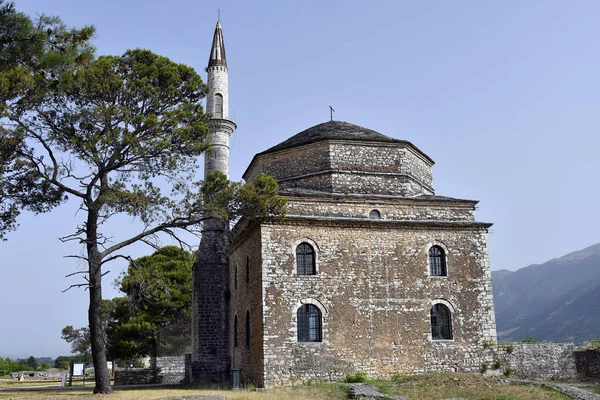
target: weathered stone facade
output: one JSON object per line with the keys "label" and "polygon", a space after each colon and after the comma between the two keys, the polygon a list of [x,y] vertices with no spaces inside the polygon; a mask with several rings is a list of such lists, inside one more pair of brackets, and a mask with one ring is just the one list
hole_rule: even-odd
{"label": "weathered stone facade", "polygon": [[564,380],[575,379],[583,375],[578,373],[575,356],[576,346],[572,343],[551,343],[512,343],[489,347],[489,357],[486,362],[487,373],[493,375],[502,375],[508,371],[512,375],[522,378],[545,379],[560,379]]}
{"label": "weathered stone facade", "polygon": [[[474,215],[476,201],[434,196],[431,169],[433,161],[409,142],[397,140],[351,124],[332,121],[309,129],[256,156],[243,177],[249,182],[260,173],[270,173],[280,182],[281,194],[289,201],[286,219],[256,222],[240,221],[233,232],[233,241],[229,249],[230,281],[230,355],[243,377],[265,386],[290,384],[311,379],[332,379],[354,370],[362,370],[374,376],[385,376],[400,372],[421,372],[451,370],[478,370],[487,357],[483,344],[497,340],[487,245],[487,230],[491,224],[476,222]],[[309,303],[319,309],[322,338],[315,341],[298,341],[297,309]],[[452,334],[449,340],[432,339],[431,311],[434,304],[443,304],[451,313]],[[303,242],[314,248],[316,275],[297,275],[296,247]],[[429,249],[435,245],[444,251],[447,270],[443,276],[430,276]],[[245,345],[245,315],[250,312],[250,346]],[[246,283],[246,263],[250,269]]]}
{"label": "weathered stone facade", "polygon": [[167,357],[156,357],[154,360],[154,366],[157,376],[157,383],[180,383],[184,381],[185,375],[185,356],[171,356]]}

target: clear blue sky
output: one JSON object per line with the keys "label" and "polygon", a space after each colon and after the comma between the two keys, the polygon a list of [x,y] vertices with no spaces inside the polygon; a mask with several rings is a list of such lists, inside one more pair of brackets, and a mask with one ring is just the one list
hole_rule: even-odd
{"label": "clear blue sky", "polygon": [[[336,109],[334,118],[365,126],[392,137],[409,140],[435,160],[434,183],[437,194],[479,200],[478,220],[494,223],[489,238],[492,269],[515,269],[547,260],[600,241],[598,203],[600,91],[600,1],[468,1],[456,2],[378,1],[230,1],[224,2],[129,0],[15,0],[18,9],[32,15],[43,13],[60,16],[69,26],[95,24],[97,54],[121,54],[129,48],[145,48],[194,67],[203,77],[219,6],[230,71],[230,116],[239,126],[232,139],[231,178],[238,181],[253,155],[304,129],[329,119],[328,103]],[[0,245],[1,264],[0,295],[3,319],[0,329],[0,356],[55,356],[69,353],[69,346],[60,339],[60,329],[69,323],[77,327],[87,325],[87,291],[60,291],[75,281],[63,277],[79,267],[75,261],[61,256],[83,250],[57,241],[59,236],[70,233],[81,218],[74,205],[65,205],[48,216],[23,215],[20,229]],[[117,239],[135,231],[135,222],[124,217],[109,226]],[[118,295],[110,284],[126,265],[114,263],[105,279],[105,297]],[[135,246],[131,254],[137,256],[149,253],[151,249]]]}

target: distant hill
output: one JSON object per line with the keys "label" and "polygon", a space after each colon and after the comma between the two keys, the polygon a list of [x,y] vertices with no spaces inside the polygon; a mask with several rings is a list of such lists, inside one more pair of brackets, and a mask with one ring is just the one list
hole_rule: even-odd
{"label": "distant hill", "polygon": [[497,328],[500,341],[519,341],[529,336],[542,341],[574,341],[579,343],[588,341],[595,337],[600,337],[600,243],[589,247],[543,263],[529,266],[513,272],[506,270],[492,271]]}

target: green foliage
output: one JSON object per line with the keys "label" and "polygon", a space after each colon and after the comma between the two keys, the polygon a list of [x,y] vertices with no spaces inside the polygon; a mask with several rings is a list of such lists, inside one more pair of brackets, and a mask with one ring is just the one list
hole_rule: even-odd
{"label": "green foliage", "polygon": [[486,341],[483,345],[483,348],[486,349],[494,347],[496,344],[495,342],[491,341],[487,342]]}
{"label": "green foliage", "polygon": [[494,366],[492,366],[494,370],[500,369],[503,365],[502,361],[500,360],[496,360],[493,365]]}
{"label": "green foliage", "polygon": [[9,358],[4,358],[0,357],[0,377],[11,373],[12,372],[25,371],[30,369],[29,365],[27,364],[26,360],[12,360]]}
{"label": "green foliage", "polygon": [[526,338],[525,337],[522,341],[521,339],[521,343],[529,343],[527,344],[539,343],[539,340],[535,339],[530,336]]}
{"label": "green foliage", "polygon": [[363,383],[367,381],[368,380],[367,375],[365,372],[361,371],[354,371],[356,372],[346,374],[344,380],[344,382],[349,383]]}
{"label": "green foliage", "polygon": [[506,346],[506,351],[508,354],[512,354],[514,350],[514,346],[513,345],[510,345]]}
{"label": "green foliage", "polygon": [[38,367],[38,364],[35,358],[36,357],[30,356],[27,360],[26,362],[30,369],[35,371]]}
{"label": "green foliage", "polygon": [[587,349],[600,349],[600,338],[594,338],[584,347]]}
{"label": "green foliage", "polygon": [[483,362],[480,368],[480,372],[483,374],[487,372],[489,368],[489,364],[486,360],[485,362]]}
{"label": "green foliage", "polygon": [[72,353],[87,356],[91,353],[91,348],[90,333],[89,328],[85,327],[77,329],[75,329],[70,325],[63,328],[61,332],[61,338],[67,342],[71,344],[71,349]]}
{"label": "green foliage", "polygon": [[91,362],[91,355],[79,354],[78,355],[68,356],[61,356],[57,357],[54,361],[54,368],[58,368],[64,370],[69,370],[71,361],[76,362]]}
{"label": "green foliage", "polygon": [[507,377],[513,375],[514,375],[515,371],[509,368],[507,368],[506,370],[505,368],[503,375]]}
{"label": "green foliage", "polygon": [[[13,115],[23,115],[30,109],[40,104],[40,100],[57,82],[57,76],[67,70],[71,70],[91,60],[93,49],[88,42],[94,32],[94,28],[89,26],[79,29],[68,29],[58,18],[41,15],[34,21],[26,15],[17,11],[13,4],[0,0],[0,102],[0,120]],[[32,163],[18,157],[18,153],[25,145],[25,134],[19,129],[10,130],[4,122],[0,127],[0,177],[2,181],[0,188],[0,239],[5,239],[5,234],[17,227],[16,219],[23,208],[37,213],[47,211],[59,204],[63,199],[62,191],[45,183],[39,172]]]}
{"label": "green foliage", "polygon": [[116,286],[127,296],[109,301],[111,305],[106,332],[109,346],[109,353],[113,358],[131,360],[136,358],[155,354],[157,330],[183,320],[189,320],[191,316],[192,298],[191,278],[194,255],[175,246],[166,246],[147,256],[131,261],[127,270],[116,280]]}
{"label": "green foliage", "polygon": [[215,171],[208,176],[202,187],[202,192],[206,208],[214,216],[231,221],[243,216],[249,218],[279,218],[285,215],[286,200],[278,196],[278,185],[275,179],[265,174],[259,174],[254,181],[244,184],[228,181],[225,175],[219,171]]}

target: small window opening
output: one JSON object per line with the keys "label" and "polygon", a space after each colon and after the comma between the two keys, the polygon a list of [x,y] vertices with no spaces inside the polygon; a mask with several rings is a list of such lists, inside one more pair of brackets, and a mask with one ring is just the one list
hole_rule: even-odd
{"label": "small window opening", "polygon": [[223,97],[221,94],[217,93],[216,95],[215,93],[214,104],[214,117],[217,118],[223,118]]}
{"label": "small window opening", "polygon": [[297,273],[299,275],[316,275],[316,271],[315,254],[314,248],[308,243],[301,243],[297,246],[296,251]]}
{"label": "small window opening", "polygon": [[452,334],[451,313],[447,306],[439,303],[434,305],[431,309],[430,313],[431,317],[431,331],[433,340],[452,340]]}
{"label": "small window opening", "polygon": [[234,290],[237,290],[238,284],[238,267],[237,262],[234,267]]}
{"label": "small window opening", "polygon": [[321,312],[315,305],[309,304],[305,304],[299,308],[297,312],[298,334],[298,342],[322,342],[322,333]]}
{"label": "small window opening", "polygon": [[380,219],[381,217],[381,215],[379,211],[375,209],[374,209],[370,211],[369,216],[370,219]]}
{"label": "small window opening", "polygon": [[237,348],[238,346],[238,319],[236,314],[234,317],[234,347]]}
{"label": "small window opening", "polygon": [[250,346],[250,316],[249,309],[246,314],[246,329],[245,344],[248,349]]}
{"label": "small window opening", "polygon": [[246,270],[246,283],[249,283],[250,278],[249,265],[249,258],[247,255]]}
{"label": "small window opening", "polygon": [[429,256],[430,276],[447,276],[446,256],[443,248],[439,246],[435,245],[429,249]]}

